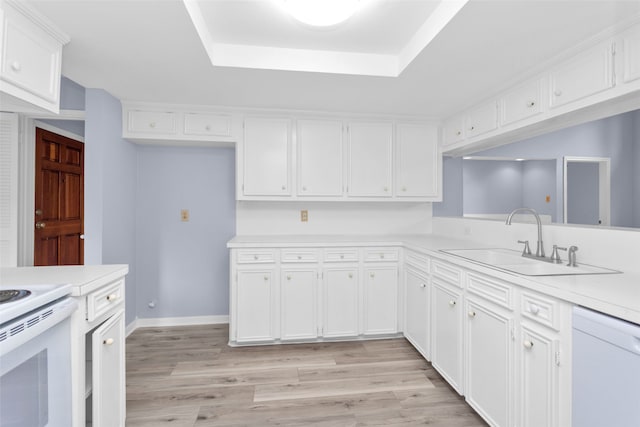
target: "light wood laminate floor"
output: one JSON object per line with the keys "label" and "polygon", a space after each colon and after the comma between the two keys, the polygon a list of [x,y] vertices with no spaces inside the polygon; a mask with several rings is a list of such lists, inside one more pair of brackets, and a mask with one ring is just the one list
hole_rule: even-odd
{"label": "light wood laminate floor", "polygon": [[405,339],[232,348],[228,346],[228,325],[139,328],[126,339],[127,368],[127,427],[176,426],[341,426],[398,425],[461,426],[486,426],[484,422],[420,355]]}

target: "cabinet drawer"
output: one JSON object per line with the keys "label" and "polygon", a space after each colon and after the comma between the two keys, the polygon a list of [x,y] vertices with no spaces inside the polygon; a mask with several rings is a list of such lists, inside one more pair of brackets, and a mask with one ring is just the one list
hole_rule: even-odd
{"label": "cabinet drawer", "polygon": [[512,294],[513,296],[513,286],[507,283],[502,282],[495,279],[480,275],[475,273],[469,272],[467,275],[467,289],[471,292],[512,311],[513,307]]}
{"label": "cabinet drawer", "polygon": [[231,116],[220,114],[212,114],[186,113],[184,116],[184,134],[187,135],[218,136],[231,137]]}
{"label": "cabinet drawer", "polygon": [[91,322],[97,318],[120,304],[124,302],[124,279],[121,279],[101,289],[87,295],[87,320]]}
{"label": "cabinet drawer", "polygon": [[521,314],[525,317],[555,330],[559,330],[559,301],[548,298],[525,291],[522,293],[521,304]]}
{"label": "cabinet drawer", "polygon": [[244,250],[238,250],[237,255],[237,263],[241,264],[256,263],[275,263],[276,258],[275,249],[250,249]]}
{"label": "cabinet drawer", "polygon": [[405,253],[405,263],[412,265],[421,269],[427,272],[429,271],[429,264],[430,260],[427,255],[412,251],[408,250]]}
{"label": "cabinet drawer", "polygon": [[431,273],[435,276],[439,277],[446,280],[459,287],[462,287],[461,283],[462,273],[461,269],[453,265],[436,260],[431,261]]}
{"label": "cabinet drawer", "polygon": [[301,263],[318,262],[318,251],[315,249],[300,249],[290,250],[282,250],[281,255],[281,263]]}
{"label": "cabinet drawer", "polygon": [[449,145],[464,140],[465,137],[464,132],[464,119],[461,115],[460,117],[455,117],[449,120],[444,124],[443,135],[443,140],[444,145]]}
{"label": "cabinet drawer", "polygon": [[492,102],[471,111],[467,117],[466,126],[466,136],[470,138],[495,130],[497,127],[497,103]]}
{"label": "cabinet drawer", "polygon": [[329,249],[324,249],[324,262],[358,262],[359,259],[358,254],[358,250],[354,248],[333,248]]}
{"label": "cabinet drawer", "polygon": [[177,115],[173,112],[161,112],[139,111],[129,111],[128,116],[128,131],[136,133],[171,134],[175,134],[176,132]]}
{"label": "cabinet drawer", "polygon": [[364,252],[364,262],[381,262],[398,261],[399,255],[397,248],[366,248]]}

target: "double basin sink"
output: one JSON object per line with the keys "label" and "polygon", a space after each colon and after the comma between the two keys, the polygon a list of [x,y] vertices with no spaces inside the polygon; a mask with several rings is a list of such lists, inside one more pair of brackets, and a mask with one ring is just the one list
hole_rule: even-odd
{"label": "double basin sink", "polygon": [[566,261],[562,263],[557,264],[531,258],[523,257],[521,252],[502,248],[489,248],[485,249],[453,249],[441,250],[441,252],[456,256],[491,268],[495,268],[527,276],[549,276],[572,275],[605,274],[621,273],[618,271],[609,269],[585,264],[580,264],[577,266],[567,266]]}

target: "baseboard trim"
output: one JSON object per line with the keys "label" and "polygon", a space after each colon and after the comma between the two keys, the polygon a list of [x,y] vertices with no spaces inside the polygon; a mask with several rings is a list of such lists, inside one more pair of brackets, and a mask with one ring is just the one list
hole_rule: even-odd
{"label": "baseboard trim", "polygon": [[223,324],[229,324],[229,315],[213,315],[211,316],[201,316],[179,317],[155,318],[136,318],[127,328],[128,331],[131,326],[131,332],[138,328],[145,327],[185,326],[192,325]]}

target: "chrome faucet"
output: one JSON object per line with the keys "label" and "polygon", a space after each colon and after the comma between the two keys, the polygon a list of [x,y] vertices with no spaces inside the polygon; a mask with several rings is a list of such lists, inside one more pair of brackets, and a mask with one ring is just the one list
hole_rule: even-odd
{"label": "chrome faucet", "polygon": [[545,255],[542,238],[542,226],[540,218],[538,214],[534,209],[530,208],[517,208],[510,213],[506,221],[506,225],[511,225],[512,219],[515,213],[521,212],[525,212],[530,213],[535,216],[537,222],[538,234],[537,247],[535,257],[538,258],[545,258]]}

